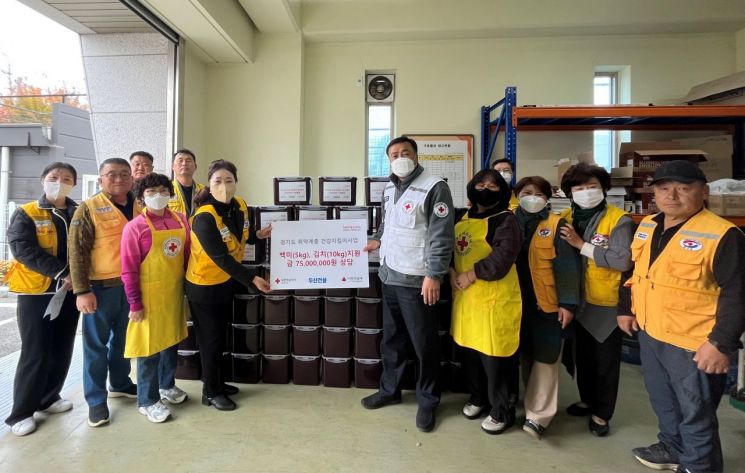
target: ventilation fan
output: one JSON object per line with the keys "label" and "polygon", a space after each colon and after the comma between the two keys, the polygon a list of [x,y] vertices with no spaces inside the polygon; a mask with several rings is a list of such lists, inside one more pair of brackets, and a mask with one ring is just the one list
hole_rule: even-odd
{"label": "ventilation fan", "polygon": [[371,75],[367,75],[367,101],[370,103],[386,103],[393,102],[394,96],[394,82],[395,76],[392,75],[369,74]]}

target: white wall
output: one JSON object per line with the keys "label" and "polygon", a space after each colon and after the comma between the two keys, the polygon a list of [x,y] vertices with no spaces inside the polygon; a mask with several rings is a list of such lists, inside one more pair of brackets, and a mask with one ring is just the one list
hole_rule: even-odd
{"label": "white wall", "polygon": [[743,30],[738,31],[735,36],[736,40],[736,71],[740,71],[745,70],[745,29],[741,29]]}
{"label": "white wall", "polygon": [[191,43],[185,42],[183,79],[182,84],[183,89],[181,110],[182,118],[182,126],[178,146],[188,148],[196,154],[197,158],[198,171],[205,171],[210,158],[206,155],[206,145],[207,123],[205,118],[207,102],[207,87],[206,83],[207,67]]}

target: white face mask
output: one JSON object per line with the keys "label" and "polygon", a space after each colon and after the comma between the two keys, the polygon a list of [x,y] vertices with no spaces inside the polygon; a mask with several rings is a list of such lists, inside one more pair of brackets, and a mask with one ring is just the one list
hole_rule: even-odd
{"label": "white face mask", "polygon": [[585,209],[593,208],[600,204],[605,199],[602,189],[596,189],[589,189],[577,191],[572,193],[572,199],[580,208]]}
{"label": "white face mask", "polygon": [[236,186],[234,183],[221,183],[210,186],[210,192],[214,198],[220,202],[228,204],[232,199],[235,194]]}
{"label": "white face mask", "polygon": [[499,173],[508,184],[511,182],[512,178],[512,172],[508,171],[500,171]]}
{"label": "white face mask", "polygon": [[547,201],[541,197],[533,195],[527,195],[519,198],[519,204],[522,209],[529,213],[537,213],[543,210],[547,206]]}
{"label": "white face mask", "polygon": [[404,178],[413,172],[416,167],[416,163],[411,159],[404,157],[399,157],[391,162],[391,170],[396,176],[400,178]]}
{"label": "white face mask", "polygon": [[167,195],[155,194],[156,195],[146,196],[144,198],[145,205],[149,208],[155,210],[161,210],[165,208],[168,204],[171,198],[171,197]]}
{"label": "white face mask", "polygon": [[63,199],[69,194],[73,187],[72,185],[62,183],[58,181],[54,182],[44,181],[43,186],[44,192],[47,197],[52,200]]}

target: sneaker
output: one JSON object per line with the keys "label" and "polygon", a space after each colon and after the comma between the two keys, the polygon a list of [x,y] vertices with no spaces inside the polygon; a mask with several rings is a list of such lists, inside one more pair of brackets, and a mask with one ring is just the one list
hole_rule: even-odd
{"label": "sneaker", "polygon": [[89,407],[88,425],[92,427],[97,427],[105,424],[109,422],[109,413],[108,406],[104,403],[97,406]]}
{"label": "sneaker", "polygon": [[467,402],[464,406],[462,410],[463,415],[467,418],[472,420],[478,418],[482,413],[485,410],[486,406],[478,406]]}
{"label": "sneaker", "polygon": [[36,422],[33,417],[28,417],[12,425],[11,430],[14,435],[19,436],[24,436],[32,433],[36,430],[37,426]]}
{"label": "sneaker", "polygon": [[492,435],[496,435],[500,434],[504,432],[514,424],[514,419],[513,422],[505,421],[498,421],[490,415],[484,419],[481,425],[482,430],[488,434]]}
{"label": "sneaker", "polygon": [[401,398],[400,394],[392,396],[385,396],[379,391],[362,399],[361,403],[365,409],[376,409],[391,405],[397,404],[401,403]]}
{"label": "sneaker", "polygon": [[541,440],[545,432],[545,428],[536,422],[530,419],[526,419],[523,425],[523,430],[537,440]]}
{"label": "sneaker", "polygon": [[436,421],[435,410],[421,407],[419,407],[417,411],[416,418],[416,425],[419,431],[424,432],[430,432],[434,429]]}
{"label": "sneaker", "polygon": [[116,390],[110,389],[108,395],[109,398],[116,398],[123,397],[133,399],[137,399],[137,385],[133,383],[130,387],[123,390]]}
{"label": "sneaker", "polygon": [[647,447],[641,447],[632,449],[632,453],[638,461],[649,468],[656,470],[666,470],[677,471],[679,466],[678,454],[670,449],[664,443],[660,442]]}
{"label": "sneaker", "polygon": [[167,400],[170,404],[179,404],[183,402],[188,398],[188,394],[186,392],[174,385],[174,387],[167,389],[159,389],[161,400]]}
{"label": "sneaker", "polygon": [[171,413],[167,406],[162,403],[159,401],[149,406],[142,406],[138,409],[141,414],[146,416],[149,421],[153,423],[162,423],[170,417]]}
{"label": "sneaker", "polygon": [[71,401],[64,399],[59,399],[45,409],[40,412],[47,414],[56,414],[68,411],[73,408],[73,404]]}

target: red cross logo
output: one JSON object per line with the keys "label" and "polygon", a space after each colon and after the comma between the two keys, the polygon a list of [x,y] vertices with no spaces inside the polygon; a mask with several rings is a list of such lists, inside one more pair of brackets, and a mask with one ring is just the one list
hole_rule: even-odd
{"label": "red cross logo", "polygon": [[278,284],[282,281],[278,278],[276,280],[275,278],[275,283]]}
{"label": "red cross logo", "polygon": [[462,253],[469,244],[469,241],[467,240],[465,236],[463,236],[460,241],[457,242],[457,245]]}
{"label": "red cross logo", "polygon": [[343,277],[342,280],[342,282],[346,282],[347,281],[346,277]]}
{"label": "red cross logo", "polygon": [[166,256],[172,258],[177,256],[182,245],[182,241],[175,237],[173,237],[168,239],[162,243],[162,250]]}
{"label": "red cross logo", "polygon": [[172,242],[168,247],[168,249],[172,252],[176,252],[179,246]]}
{"label": "red cross logo", "polygon": [[406,203],[404,207],[407,211],[411,209],[412,207],[413,206],[409,203]]}
{"label": "red cross logo", "polygon": [[445,207],[441,206],[439,207],[437,208],[439,209],[437,209],[439,213],[444,213],[446,209]]}

